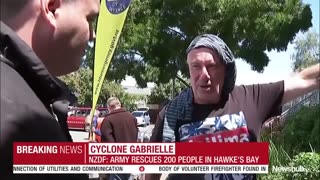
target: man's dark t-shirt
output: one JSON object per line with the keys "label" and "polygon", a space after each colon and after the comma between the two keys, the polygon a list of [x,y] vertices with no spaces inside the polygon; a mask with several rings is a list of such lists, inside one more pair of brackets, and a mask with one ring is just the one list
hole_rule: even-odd
{"label": "man's dark t-shirt", "polygon": [[[229,96],[228,100],[217,105],[203,105],[193,104],[192,120],[188,121],[178,120],[175,130],[176,141],[185,142],[256,142],[258,139],[262,125],[270,117],[278,115],[281,111],[280,106],[284,90],[284,82],[282,81],[276,83],[262,84],[247,86],[236,86]],[[209,174],[205,175],[197,174],[189,175],[191,174],[170,174],[167,180],[206,180],[225,179],[229,180],[255,179],[255,175],[233,174]],[[157,142],[161,142],[162,140],[164,110],[160,113],[158,121],[155,126],[151,141]]]}

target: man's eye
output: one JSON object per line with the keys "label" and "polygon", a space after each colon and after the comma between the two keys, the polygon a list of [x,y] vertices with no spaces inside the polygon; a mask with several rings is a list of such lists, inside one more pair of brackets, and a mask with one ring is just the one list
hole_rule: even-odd
{"label": "man's eye", "polygon": [[196,65],[192,65],[192,68],[197,69],[201,68],[199,67],[201,66],[194,64]]}
{"label": "man's eye", "polygon": [[209,66],[206,68],[211,69],[213,70],[217,68],[217,66],[215,65],[207,65]]}

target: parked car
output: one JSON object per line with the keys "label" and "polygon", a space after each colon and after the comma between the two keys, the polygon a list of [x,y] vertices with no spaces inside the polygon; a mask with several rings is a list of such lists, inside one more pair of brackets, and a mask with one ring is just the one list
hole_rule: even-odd
{"label": "parked car", "polygon": [[138,136],[138,142],[150,142],[150,139],[152,135],[152,132],[153,128],[145,127],[144,126],[142,131],[139,127]]}
{"label": "parked car", "polygon": [[147,107],[141,107],[136,110],[138,111],[149,111],[149,108]]}
{"label": "parked car", "polygon": [[[92,118],[90,118],[91,107],[74,107],[70,109],[68,113],[67,124],[68,122],[68,128],[71,130],[80,130],[87,131],[87,133],[90,129],[91,123]],[[108,111],[107,112],[107,108],[98,108],[98,109],[100,112],[99,117],[103,118],[104,117],[105,117]]]}
{"label": "parked car", "polygon": [[137,121],[137,125],[140,126],[145,126],[150,125],[150,117],[148,112],[146,111],[133,111],[132,114],[136,117]]}

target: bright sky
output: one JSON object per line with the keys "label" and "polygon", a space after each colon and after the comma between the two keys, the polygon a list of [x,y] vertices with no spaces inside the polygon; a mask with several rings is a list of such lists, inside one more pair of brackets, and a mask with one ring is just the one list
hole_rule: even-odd
{"label": "bright sky", "polygon": [[[259,73],[251,70],[251,66],[245,62],[241,60],[236,60],[237,69],[238,73],[236,83],[237,85],[244,84],[263,83],[268,82],[272,82],[284,79],[289,76],[292,72],[292,66],[291,68],[292,61],[290,57],[294,52],[294,48],[293,44],[289,44],[286,52],[279,52],[275,51],[267,52],[267,54],[270,59],[269,65],[265,68],[263,73]],[[313,29],[319,33],[319,0],[304,0],[304,2],[311,5],[313,16],[312,21],[313,27],[309,29]],[[301,36],[302,33],[300,33],[296,36]]]}
{"label": "bright sky", "polygon": [[[264,83],[278,81],[289,77],[292,72],[292,66],[291,68],[292,61],[290,57],[294,52],[294,46],[291,44],[289,44],[287,50],[288,51],[278,52],[276,51],[266,52],[270,60],[269,64],[265,68],[263,73],[259,73],[251,70],[251,66],[245,62],[239,59],[237,61],[236,59],[237,73],[236,85],[245,84]],[[319,33],[319,0],[304,0],[304,2],[311,5],[312,13],[313,16],[312,21],[313,26],[310,30],[312,29]],[[121,84],[124,86],[132,86],[136,85],[135,79],[131,77],[127,77]],[[152,83],[149,83],[148,86],[153,86]],[[300,32],[297,36],[301,36]]]}

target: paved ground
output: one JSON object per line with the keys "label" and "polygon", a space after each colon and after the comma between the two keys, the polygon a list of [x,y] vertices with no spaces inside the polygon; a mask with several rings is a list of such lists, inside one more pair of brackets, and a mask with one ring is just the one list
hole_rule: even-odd
{"label": "paved ground", "polygon": [[72,137],[74,142],[86,142],[88,141],[88,137],[89,133],[88,132],[80,131],[69,131]]}
{"label": "paved ground", "polygon": [[[87,142],[88,140],[88,132],[80,131],[70,131],[70,133],[75,143],[76,142]],[[145,140],[147,138],[151,135],[154,125],[149,125],[151,126],[143,127],[139,127],[140,135],[143,135]],[[97,178],[98,174],[92,174],[91,173],[90,178]],[[161,180],[165,180],[165,179],[167,175],[165,174],[163,174],[161,178]]]}

